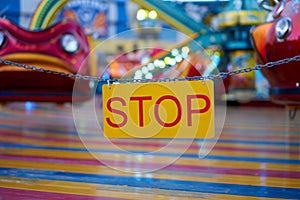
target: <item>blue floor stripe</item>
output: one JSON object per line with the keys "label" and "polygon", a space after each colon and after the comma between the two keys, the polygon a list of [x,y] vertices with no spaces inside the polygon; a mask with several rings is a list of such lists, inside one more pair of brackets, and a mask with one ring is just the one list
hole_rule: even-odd
{"label": "blue floor stripe", "polygon": [[300,198],[300,189],[262,186],[217,183],[175,180],[171,180],[152,178],[117,176],[103,175],[79,173],[45,170],[28,169],[10,168],[0,168],[0,176],[27,178],[41,180],[41,179],[62,181],[101,184],[116,185],[123,186],[136,187],[140,189],[144,188],[163,189],[168,190],[183,191],[196,192],[211,193],[235,195],[245,196],[264,197],[273,198],[296,199]]}
{"label": "blue floor stripe", "polygon": [[[48,123],[49,122],[57,123],[58,119],[52,116],[51,117],[45,116],[30,116],[30,120],[32,120],[36,122],[44,122],[46,119]],[[3,117],[8,120],[11,119],[19,119],[24,120],[24,116],[22,115],[11,114],[2,112],[0,113],[0,117]],[[62,118],[65,120],[70,120],[70,122],[73,122],[73,116],[67,116],[67,118]],[[59,113],[56,114],[54,114],[52,115],[57,115],[58,117]]]}
{"label": "blue floor stripe", "polygon": [[232,143],[237,144],[235,143],[242,144],[249,144],[260,145],[264,145],[269,146],[269,145],[286,146],[291,146],[300,147],[300,143],[298,142],[285,141],[281,142],[271,141],[257,141],[241,140],[229,140],[219,139],[218,142],[227,143]]}
{"label": "blue floor stripe", "polygon": [[[19,130],[24,130],[31,131],[40,132],[44,133],[47,132],[55,134],[64,134],[73,135],[77,135],[79,134],[75,131],[67,131],[54,129],[42,128],[31,127],[25,126],[27,127],[22,126],[18,126],[10,125],[0,124],[0,128],[6,129]],[[87,134],[87,138],[89,136],[95,136],[95,134]]]}
{"label": "blue floor stripe", "polygon": [[[33,145],[14,143],[0,142],[0,146],[6,148],[10,148],[31,149],[54,150],[68,151],[77,152],[89,152],[102,153],[123,154],[129,154],[130,152],[126,152],[113,150],[99,149],[94,149],[91,151],[86,150],[88,149],[83,148],[79,148],[57,147],[52,147]],[[300,159],[290,159],[268,158],[246,157],[233,156],[213,155],[208,155],[203,159],[216,160],[224,160],[237,161],[256,162],[269,163],[290,164],[300,164]],[[130,151],[132,152],[130,153],[139,154],[145,154],[145,156],[158,156],[177,157],[179,156],[185,158],[195,158],[195,159],[199,158],[198,154],[190,154],[186,153],[182,155],[181,154],[173,153],[150,153],[143,151]]]}

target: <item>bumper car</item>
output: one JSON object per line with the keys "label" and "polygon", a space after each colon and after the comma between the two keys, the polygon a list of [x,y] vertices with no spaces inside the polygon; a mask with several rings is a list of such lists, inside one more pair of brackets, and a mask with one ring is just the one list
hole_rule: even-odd
{"label": "bumper car", "polygon": [[[0,59],[7,60],[58,72],[71,73],[76,74],[82,65],[87,65],[79,72],[83,75],[90,75],[89,67],[89,63],[86,59],[89,53],[89,48],[88,41],[82,28],[75,21],[61,21],[43,30],[37,31],[26,30],[19,27],[8,20],[0,18]],[[75,79],[71,77],[25,69],[0,63],[0,102],[17,101],[55,102],[59,103],[72,101],[72,92]],[[89,81],[83,82],[81,90],[82,94],[74,98],[77,101],[82,101],[87,99],[91,90],[89,86]]]}
{"label": "bumper car", "polygon": [[[271,10],[269,21],[252,29],[251,34],[253,42],[257,55],[257,60],[260,64],[264,64],[275,61],[300,55],[300,1],[290,0],[273,1],[277,3],[274,7],[266,6],[267,1],[261,0],[258,2],[263,6]],[[271,87],[269,92],[271,100],[276,103],[283,104],[289,107],[300,107],[300,62],[293,61],[293,62],[286,63],[275,67],[262,69],[261,71],[269,82]]]}

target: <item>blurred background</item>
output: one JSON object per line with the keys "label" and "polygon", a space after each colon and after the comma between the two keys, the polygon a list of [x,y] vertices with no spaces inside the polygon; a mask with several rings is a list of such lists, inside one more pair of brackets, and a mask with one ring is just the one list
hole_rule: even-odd
{"label": "blurred background", "polygon": [[[95,64],[92,68],[93,75],[115,78],[119,78],[125,74],[135,79],[163,77],[179,77],[207,75],[221,71],[229,71],[241,68],[251,67],[256,64],[249,31],[254,26],[266,22],[267,12],[259,7],[256,0],[186,0],[177,1],[167,0],[163,1],[149,0],[142,1],[134,0],[64,0],[60,1],[26,0],[13,0],[1,2],[0,7],[0,17],[8,19],[25,29],[40,30],[66,19],[76,20],[84,29],[94,48],[94,60]],[[269,85],[259,70],[248,73],[225,78],[224,83],[227,95],[219,97],[224,100],[242,102],[269,101],[268,91]],[[168,69],[177,71],[176,75],[172,74],[165,74]],[[109,39],[109,45],[101,45],[102,42]]]}

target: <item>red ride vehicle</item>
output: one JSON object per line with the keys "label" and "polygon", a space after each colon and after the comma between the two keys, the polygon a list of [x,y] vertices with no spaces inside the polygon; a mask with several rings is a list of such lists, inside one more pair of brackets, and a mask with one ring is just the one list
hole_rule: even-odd
{"label": "red ride vehicle", "polygon": [[[87,38],[82,28],[75,21],[62,21],[44,30],[38,31],[31,31],[22,29],[6,19],[0,18],[0,58],[2,59],[25,64],[59,72],[70,73],[76,74],[82,65],[89,65],[89,61],[85,61],[89,53],[89,47]],[[75,79],[65,76],[42,72],[34,71],[0,63],[0,102],[15,101],[61,102],[59,103],[72,101],[72,92]],[[84,81],[81,89],[82,95],[78,95],[74,100],[82,101],[88,97],[91,90],[89,86],[89,81]],[[89,67],[86,66],[79,72],[84,75],[90,75]]]}
{"label": "red ride vehicle", "polygon": [[[273,8],[269,6],[268,1],[260,0],[259,3],[264,7],[271,10],[269,22],[258,26],[253,29],[251,33],[254,45],[256,50],[259,63],[263,64],[300,55],[300,0],[290,0],[272,1],[277,4]],[[273,101],[282,104],[284,104],[291,108],[296,108],[300,106],[300,62],[295,61],[270,68],[262,69],[262,72],[269,82],[271,86],[270,91],[270,96]]]}

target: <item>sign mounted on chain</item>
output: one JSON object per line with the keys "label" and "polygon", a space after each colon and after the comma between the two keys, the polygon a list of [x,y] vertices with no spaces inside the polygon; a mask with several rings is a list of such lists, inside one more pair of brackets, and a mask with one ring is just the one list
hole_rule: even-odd
{"label": "sign mounted on chain", "polygon": [[102,89],[103,95],[103,125],[105,137],[112,138],[210,138],[214,137],[214,101],[213,80],[206,80],[204,81],[186,81],[164,82],[133,83],[121,84],[104,85]]}

